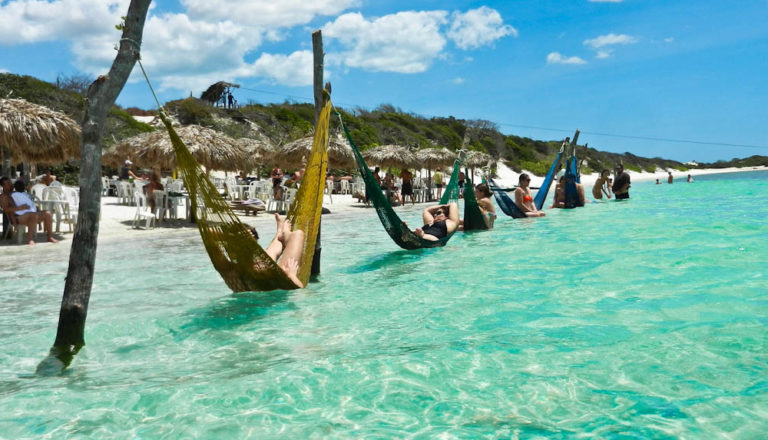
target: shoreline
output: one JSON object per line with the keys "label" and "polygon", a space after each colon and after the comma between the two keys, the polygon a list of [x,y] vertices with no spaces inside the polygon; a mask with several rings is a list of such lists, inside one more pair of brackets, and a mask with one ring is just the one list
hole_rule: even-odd
{"label": "shoreline", "polygon": [[[98,241],[99,245],[121,240],[156,239],[163,235],[170,234],[174,235],[199,234],[196,225],[186,220],[178,220],[159,222],[155,228],[145,229],[133,229],[132,224],[137,207],[119,204],[116,197],[102,197]],[[47,258],[45,255],[58,256],[64,251],[68,256],[71,247],[73,232],[69,232],[69,226],[62,222],[60,233],[54,233],[54,237],[58,239],[59,243],[45,243],[45,235],[39,231],[36,236],[36,245],[32,247],[9,240],[0,240],[0,246],[8,256],[15,258],[29,258],[39,262],[40,258]],[[323,206],[332,212],[323,216],[330,219],[339,214],[359,215],[354,213],[374,212],[372,207],[367,207],[348,194],[344,195],[333,194],[333,204],[325,198]],[[235,213],[242,222],[259,230],[261,244],[274,234],[274,219],[272,213],[262,212],[257,215],[246,216],[240,213]],[[680,182],[685,182],[688,173],[694,176],[740,172],[765,171],[768,167],[752,167],[748,168],[694,169],[684,172],[673,172],[673,177]],[[519,174],[499,163],[497,183],[510,188],[516,184]],[[666,185],[667,171],[653,173],[629,171],[632,182],[652,181],[658,178]],[[582,176],[582,184],[587,188],[591,188],[598,176],[598,172]],[[544,177],[532,176],[532,186],[540,186]],[[397,210],[412,210],[412,205],[408,204],[408,208],[396,207]],[[428,203],[417,203],[418,206],[428,206]]]}

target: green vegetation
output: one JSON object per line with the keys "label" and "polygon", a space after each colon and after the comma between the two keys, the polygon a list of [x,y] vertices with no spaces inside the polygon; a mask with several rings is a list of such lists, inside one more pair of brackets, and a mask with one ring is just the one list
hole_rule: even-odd
{"label": "green vegetation", "polygon": [[[390,104],[384,104],[371,111],[362,109],[338,109],[355,143],[363,150],[380,145],[397,144],[415,148],[438,146],[454,150],[464,148],[485,152],[499,159],[516,171],[525,169],[538,175],[546,173],[561,144],[561,140],[542,141],[514,135],[504,135],[493,122],[482,120],[461,120],[451,116],[427,118],[404,112]],[[191,97],[167,102],[164,107],[182,124],[197,124],[213,128],[233,137],[265,136],[278,145],[312,134],[315,106],[307,103],[284,102],[279,104],[250,103],[238,109],[212,107],[204,101]],[[60,87],[26,76],[0,73],[0,96],[18,97],[61,111],[80,121],[85,103],[80,92],[86,82],[84,78],[65,78],[58,81]],[[680,162],[659,158],[643,158],[630,153],[616,154],[580,146],[577,151],[582,163],[582,172],[587,173],[605,169],[612,170],[619,161],[629,170],[655,172],[657,168],[685,171],[688,167]],[[152,110],[114,108],[109,113],[104,139],[106,148],[116,141],[153,129],[147,125],[136,121],[130,116],[154,114]],[[724,168],[768,165],[768,157],[754,156],[748,158],[699,165],[703,167]],[[334,116],[331,121],[332,131],[341,132],[339,120]],[[71,170],[55,169],[68,175]]]}

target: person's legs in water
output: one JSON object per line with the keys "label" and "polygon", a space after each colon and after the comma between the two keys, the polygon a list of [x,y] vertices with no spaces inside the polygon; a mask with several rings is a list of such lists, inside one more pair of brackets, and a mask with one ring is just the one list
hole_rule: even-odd
{"label": "person's legs in water", "polygon": [[275,217],[277,228],[275,237],[265,251],[298,287],[303,288],[304,286],[297,276],[301,262],[305,236],[302,230],[291,231],[291,224],[288,220],[276,213]]}
{"label": "person's legs in water", "polygon": [[290,221],[285,220],[283,228],[283,243],[284,247],[282,257],[278,264],[288,276],[298,287],[303,288],[303,284],[298,278],[298,271],[301,264],[305,238],[304,231],[299,230],[291,231],[291,226]]}

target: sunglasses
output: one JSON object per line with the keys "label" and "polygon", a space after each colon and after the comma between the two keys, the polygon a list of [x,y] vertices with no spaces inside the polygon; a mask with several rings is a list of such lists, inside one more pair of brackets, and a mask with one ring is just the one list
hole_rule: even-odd
{"label": "sunglasses", "polygon": [[438,211],[435,211],[435,215],[443,215],[445,214],[444,211],[440,210],[436,210]]}

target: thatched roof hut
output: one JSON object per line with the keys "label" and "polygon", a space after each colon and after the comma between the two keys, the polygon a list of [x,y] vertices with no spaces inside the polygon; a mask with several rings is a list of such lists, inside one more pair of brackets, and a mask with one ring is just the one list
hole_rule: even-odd
{"label": "thatched roof hut", "polygon": [[0,147],[7,147],[10,151],[13,160],[28,162],[58,163],[80,155],[80,125],[66,115],[21,99],[0,99]]}

